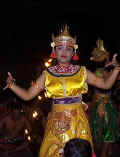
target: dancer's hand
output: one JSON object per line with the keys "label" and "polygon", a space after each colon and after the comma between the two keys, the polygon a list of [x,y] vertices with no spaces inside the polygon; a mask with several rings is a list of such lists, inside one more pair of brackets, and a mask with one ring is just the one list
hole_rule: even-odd
{"label": "dancer's hand", "polygon": [[116,55],[115,53],[112,59],[113,60],[104,66],[107,67],[111,65],[113,65],[117,66],[118,64],[116,57],[117,57],[117,53]]}
{"label": "dancer's hand", "polygon": [[118,64],[116,59],[117,55],[118,54],[114,54],[112,61],[113,64],[117,65]]}
{"label": "dancer's hand", "polygon": [[6,81],[6,85],[7,84],[3,90],[7,89],[8,88],[12,88],[10,87],[14,84],[15,80],[12,76],[10,72],[8,72],[8,77]]}

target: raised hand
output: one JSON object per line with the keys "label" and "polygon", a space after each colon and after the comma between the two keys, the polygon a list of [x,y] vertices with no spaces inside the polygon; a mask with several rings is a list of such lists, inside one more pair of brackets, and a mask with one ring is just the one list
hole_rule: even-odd
{"label": "raised hand", "polygon": [[7,90],[6,89],[11,87],[11,85],[13,85],[15,81],[15,80],[12,76],[10,72],[8,72],[8,77],[6,81],[6,85],[7,84],[3,89],[3,90]]}
{"label": "raised hand", "polygon": [[105,67],[107,67],[111,65],[117,65],[117,59],[116,61],[117,54],[114,54],[112,61],[105,65]]}

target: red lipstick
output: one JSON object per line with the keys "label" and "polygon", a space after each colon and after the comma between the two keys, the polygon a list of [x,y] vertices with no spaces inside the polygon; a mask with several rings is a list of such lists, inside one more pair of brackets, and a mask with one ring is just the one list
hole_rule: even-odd
{"label": "red lipstick", "polygon": [[63,58],[67,58],[67,56],[62,55],[61,57]]}

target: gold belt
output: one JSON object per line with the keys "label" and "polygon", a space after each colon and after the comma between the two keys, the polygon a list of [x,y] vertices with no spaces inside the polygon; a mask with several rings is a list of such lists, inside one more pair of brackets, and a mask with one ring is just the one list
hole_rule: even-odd
{"label": "gold belt", "polygon": [[106,102],[109,100],[110,96],[103,94],[95,94],[97,95],[93,96],[93,100],[94,102],[98,101],[102,98],[103,98],[105,103]]}

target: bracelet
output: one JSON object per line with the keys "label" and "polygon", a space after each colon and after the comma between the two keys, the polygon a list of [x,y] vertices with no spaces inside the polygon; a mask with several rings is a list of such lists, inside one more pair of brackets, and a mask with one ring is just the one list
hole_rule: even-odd
{"label": "bracelet", "polygon": [[14,84],[15,83],[12,83],[8,85],[8,88],[11,89]]}
{"label": "bracelet", "polygon": [[34,88],[39,88],[39,86],[36,82],[32,82],[32,86],[36,87]]}
{"label": "bracelet", "polygon": [[119,71],[118,68],[120,68],[120,66],[116,66],[114,69],[115,71]]}
{"label": "bracelet", "polygon": [[13,85],[14,85],[16,80],[14,78],[11,83],[8,84],[8,88],[11,89]]}

